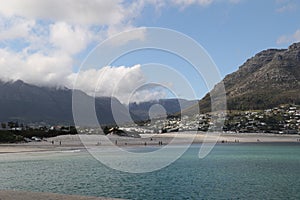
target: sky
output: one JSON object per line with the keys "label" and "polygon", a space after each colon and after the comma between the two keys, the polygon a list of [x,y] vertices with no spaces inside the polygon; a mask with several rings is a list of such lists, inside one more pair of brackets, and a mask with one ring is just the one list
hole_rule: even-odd
{"label": "sky", "polygon": [[[54,87],[64,87],[80,89],[91,95],[100,96],[115,96],[123,103],[134,101],[139,102],[153,99],[174,97],[190,99],[201,98],[212,88],[207,85],[206,77],[202,76],[194,70],[192,65],[181,57],[168,52],[151,49],[136,50],[120,56],[108,64],[101,65],[100,57],[91,61],[90,56],[103,42],[114,38],[113,46],[106,47],[105,51],[113,51],[136,41],[145,42],[149,41],[149,27],[155,27],[173,30],[189,38],[200,45],[215,65],[219,72],[219,77],[215,78],[215,84],[228,74],[233,72],[248,59],[264,49],[273,48],[287,48],[290,44],[300,41],[300,2],[296,0],[159,0],[132,0],[128,1],[114,0],[14,0],[8,1],[0,0],[0,80],[5,81],[14,81],[19,79],[31,84]],[[139,28],[131,34],[125,34],[117,40],[115,36]],[[181,42],[174,41],[174,45],[180,48]],[[84,66],[89,63],[89,67]]]}

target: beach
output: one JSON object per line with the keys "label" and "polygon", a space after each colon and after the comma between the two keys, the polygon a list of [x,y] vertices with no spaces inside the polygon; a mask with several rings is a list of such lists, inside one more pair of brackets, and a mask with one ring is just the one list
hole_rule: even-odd
{"label": "beach", "polygon": [[[140,138],[132,138],[109,135],[109,141],[104,135],[67,135],[51,138],[46,141],[17,144],[0,144],[1,151],[0,156],[1,172],[0,199],[25,199],[106,199],[104,197],[109,197],[125,199],[256,199],[299,199],[299,167],[300,161],[298,135],[244,134],[221,134],[220,138],[217,134],[209,134],[208,142],[218,141],[217,143],[208,155],[204,158],[199,158],[199,148],[206,137],[205,133],[194,135],[189,132],[182,133],[145,134]],[[123,161],[109,145],[116,145],[126,151],[137,153],[142,153],[156,151],[171,142],[174,147],[169,149],[178,150],[184,144],[191,140],[195,143],[189,147],[184,154],[164,168],[148,173],[130,173],[116,170],[97,160],[97,156],[108,156],[116,161],[116,164],[127,164],[126,157]],[[167,157],[163,152],[155,155],[159,160],[165,161]],[[132,167],[136,167],[138,163],[134,161]]]}
{"label": "beach", "polygon": [[233,134],[223,133],[220,134],[216,133],[212,133],[206,134],[202,133],[182,132],[177,133],[153,134],[141,134],[141,138],[123,137],[115,135],[110,135],[106,136],[102,135],[66,135],[54,137],[40,142],[19,143],[7,144],[0,144],[0,154],[9,153],[35,152],[60,151],[80,150],[90,147],[103,147],[112,145],[125,146],[166,145],[170,143],[174,145],[209,142],[224,143],[230,144],[235,143],[293,143],[300,142],[300,135],[282,135],[274,134],[252,133]]}

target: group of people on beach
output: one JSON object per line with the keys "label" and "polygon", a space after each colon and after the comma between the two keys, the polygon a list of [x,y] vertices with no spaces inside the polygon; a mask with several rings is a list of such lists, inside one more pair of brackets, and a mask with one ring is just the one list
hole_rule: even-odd
{"label": "group of people on beach", "polygon": [[[162,146],[163,144],[162,140],[161,142],[160,140],[158,143],[159,146]],[[116,139],[115,141],[115,145],[118,145],[118,141]],[[144,146],[147,146],[147,142],[144,142]],[[97,146],[101,144],[99,141],[97,144]],[[127,146],[127,142],[123,143]],[[150,140],[151,141],[153,141],[152,137]]]}

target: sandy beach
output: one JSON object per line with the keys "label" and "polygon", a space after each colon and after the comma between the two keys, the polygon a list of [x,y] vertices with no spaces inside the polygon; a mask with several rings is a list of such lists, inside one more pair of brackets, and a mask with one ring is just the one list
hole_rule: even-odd
{"label": "sandy beach", "polygon": [[45,141],[13,144],[0,144],[0,154],[9,153],[37,152],[58,151],[65,151],[83,149],[90,147],[95,147],[99,146],[103,147],[111,145],[126,146],[134,146],[157,145],[161,144],[166,145],[172,142],[172,144],[186,144],[191,142],[196,143],[210,142],[225,143],[229,144],[234,143],[251,143],[290,142],[294,143],[299,142],[300,145],[300,135],[289,135],[267,134],[252,133],[234,134],[223,133],[219,135],[210,133],[210,134],[199,133],[195,134],[187,132],[181,133],[150,134],[141,134],[141,138],[122,137],[114,135],[105,136],[103,135],[67,135],[49,138]]}
{"label": "sandy beach", "polygon": [[[253,133],[241,134],[231,134],[227,133],[217,134],[206,134],[202,133],[194,134],[190,132],[184,132],[182,133],[150,134],[142,134],[140,138],[121,137],[114,135],[105,136],[103,135],[66,135],[55,137],[39,142],[34,142],[15,144],[0,144],[0,158],[1,162],[20,160],[49,160],[53,155],[57,162],[64,160],[68,156],[83,156],[88,155],[87,149],[95,150],[95,148],[101,148],[110,150],[108,145],[116,145],[122,147],[135,147],[144,148],[145,146],[157,146],[157,147],[169,144],[170,142],[174,145],[188,144],[192,141],[199,144],[205,142],[216,142],[222,145],[231,145],[255,143],[261,143],[262,145],[270,143],[291,143],[300,145],[300,135],[286,135],[264,134]],[[29,200],[33,199],[50,200],[56,200],[60,199],[69,200],[81,200],[85,199],[90,200],[100,200],[111,199],[113,198],[93,197],[58,194],[53,193],[33,192],[9,190],[0,190],[0,200]],[[162,145],[158,144],[162,141]]]}

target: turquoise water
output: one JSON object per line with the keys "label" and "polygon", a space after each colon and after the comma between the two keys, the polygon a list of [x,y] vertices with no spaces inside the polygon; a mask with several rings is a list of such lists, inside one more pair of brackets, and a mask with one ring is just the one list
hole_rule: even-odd
{"label": "turquoise water", "polygon": [[[36,191],[111,197],[131,199],[300,199],[300,144],[218,144],[206,158],[200,160],[197,156],[200,145],[194,145],[178,160],[171,165],[159,171],[142,174],[129,174],[110,169],[101,164],[86,152],[72,153],[50,153],[30,154],[0,155],[0,189],[14,189],[30,191]],[[141,147],[132,150],[141,152],[150,147]]]}

